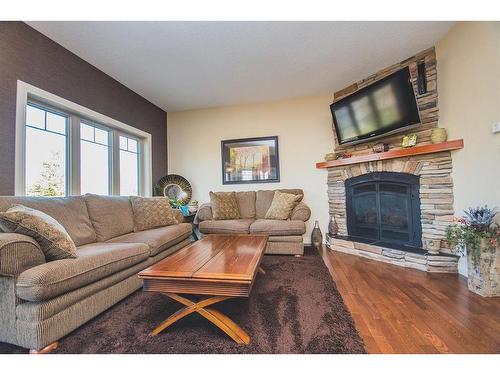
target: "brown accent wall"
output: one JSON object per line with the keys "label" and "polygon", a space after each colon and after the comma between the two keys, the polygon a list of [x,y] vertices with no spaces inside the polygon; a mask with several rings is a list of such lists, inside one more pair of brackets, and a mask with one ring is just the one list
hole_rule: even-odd
{"label": "brown accent wall", "polygon": [[14,195],[15,147],[16,93],[18,79],[149,133],[152,135],[152,150],[153,184],[167,172],[166,112],[162,110],[131,90],[66,49],[22,22],[0,22],[0,195]]}

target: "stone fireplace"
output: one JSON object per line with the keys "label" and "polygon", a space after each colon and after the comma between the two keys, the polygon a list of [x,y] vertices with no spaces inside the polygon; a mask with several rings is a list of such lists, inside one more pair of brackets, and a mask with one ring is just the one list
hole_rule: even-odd
{"label": "stone fireplace", "polygon": [[[335,216],[339,226],[339,232],[336,238],[328,238],[328,245],[336,250],[364,256],[396,264],[428,271],[441,272],[456,272],[458,258],[452,254],[446,246],[446,228],[453,220],[453,204],[452,161],[450,151],[430,154],[358,163],[339,167],[328,168],[328,187],[329,213]],[[362,210],[364,205],[368,210]]]}
{"label": "stone fireplace", "polygon": [[[396,182],[392,181],[391,189],[398,191],[397,196],[406,195],[407,203],[414,219],[420,218],[420,223],[415,223],[415,227],[420,227],[420,237],[415,239],[414,234],[404,242],[408,245],[424,248],[428,250],[440,250],[445,251],[449,249],[434,246],[434,240],[444,240],[446,227],[453,221],[453,186],[451,174],[452,168],[452,162],[450,152],[363,163],[328,169],[328,186],[329,208],[330,214],[335,215],[339,225],[339,235],[357,235],[357,232],[348,233],[346,187],[357,181],[369,181],[373,178],[360,179],[360,177],[374,176],[383,180],[374,180],[373,184],[380,186],[391,184],[385,176],[399,176],[400,181],[404,178],[408,182]],[[353,187],[360,186],[365,189],[367,184],[358,184]],[[361,237],[374,238],[369,235],[358,235]],[[376,198],[376,194],[370,194],[370,199]],[[390,200],[387,205],[395,204],[394,200]],[[391,238],[384,238],[390,242]],[[391,199],[387,195],[385,199]]]}
{"label": "stone fireplace", "polygon": [[[458,257],[450,252],[446,242],[446,229],[453,221],[453,188],[451,151],[433,152],[432,149],[458,149],[462,147],[462,140],[445,142],[439,145],[417,146],[413,149],[378,154],[382,160],[362,161],[379,157],[377,156],[352,158],[328,165],[328,194],[329,214],[335,216],[339,227],[338,235],[334,237],[327,236],[327,244],[331,249],[428,272],[457,272]],[[407,156],[395,156],[395,153],[408,154]]]}
{"label": "stone fireplace", "polygon": [[[463,148],[463,140],[432,143],[431,133],[438,125],[438,102],[436,60],[435,50],[431,48],[374,74],[334,94],[334,102],[404,67],[409,67],[420,117],[420,124],[408,132],[417,135],[417,144],[409,148],[401,148],[402,134],[394,134],[380,140],[351,145],[340,145],[335,136],[335,152],[348,152],[348,157],[317,163],[316,167],[328,170],[328,195],[329,213],[336,218],[339,228],[338,235],[334,237],[327,236],[327,244],[331,249],[429,272],[457,272],[458,257],[452,254],[446,243],[446,228],[453,222],[454,208],[451,151]],[[427,90],[420,94],[417,88],[417,64],[425,64],[425,78],[427,82]],[[379,141],[385,142],[388,151],[376,153],[371,148]]]}

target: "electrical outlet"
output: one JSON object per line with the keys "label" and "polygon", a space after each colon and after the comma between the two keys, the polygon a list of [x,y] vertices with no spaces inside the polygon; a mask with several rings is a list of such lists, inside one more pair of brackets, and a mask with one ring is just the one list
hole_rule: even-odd
{"label": "electrical outlet", "polygon": [[500,131],[500,122],[498,122],[492,125],[492,131],[495,135],[495,133],[499,133]]}

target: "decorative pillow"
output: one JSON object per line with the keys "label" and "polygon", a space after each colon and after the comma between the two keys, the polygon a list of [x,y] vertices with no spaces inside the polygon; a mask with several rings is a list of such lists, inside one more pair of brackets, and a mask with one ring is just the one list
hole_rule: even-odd
{"label": "decorative pillow", "polygon": [[292,212],[295,207],[302,199],[303,195],[296,195],[287,193],[283,193],[278,190],[276,190],[271,204],[265,216],[266,219],[287,220],[290,216]]}
{"label": "decorative pillow", "polygon": [[210,196],[212,212],[214,220],[220,220],[239,219],[240,215],[235,192],[209,192]]}
{"label": "decorative pillow", "polygon": [[77,258],[77,250],[75,244],[63,226],[57,220],[41,211],[20,205],[17,205],[10,208],[5,212],[0,212],[0,227],[3,231],[27,235],[35,239],[41,247],[47,261],[69,258]]}
{"label": "decorative pillow", "polygon": [[170,205],[168,198],[164,197],[160,197],[146,198],[134,196],[130,197],[134,216],[134,232],[141,231],[158,227],[173,225],[178,223],[175,217],[174,212]]}

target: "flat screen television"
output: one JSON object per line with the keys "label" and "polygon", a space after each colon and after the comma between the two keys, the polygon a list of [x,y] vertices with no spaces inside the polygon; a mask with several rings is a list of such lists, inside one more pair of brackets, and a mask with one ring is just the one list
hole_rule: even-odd
{"label": "flat screen television", "polygon": [[357,143],[401,131],[409,127],[421,123],[414,90],[410,78],[409,68],[406,67],[334,103],[330,107],[332,113],[335,130],[340,144],[348,144]]}

